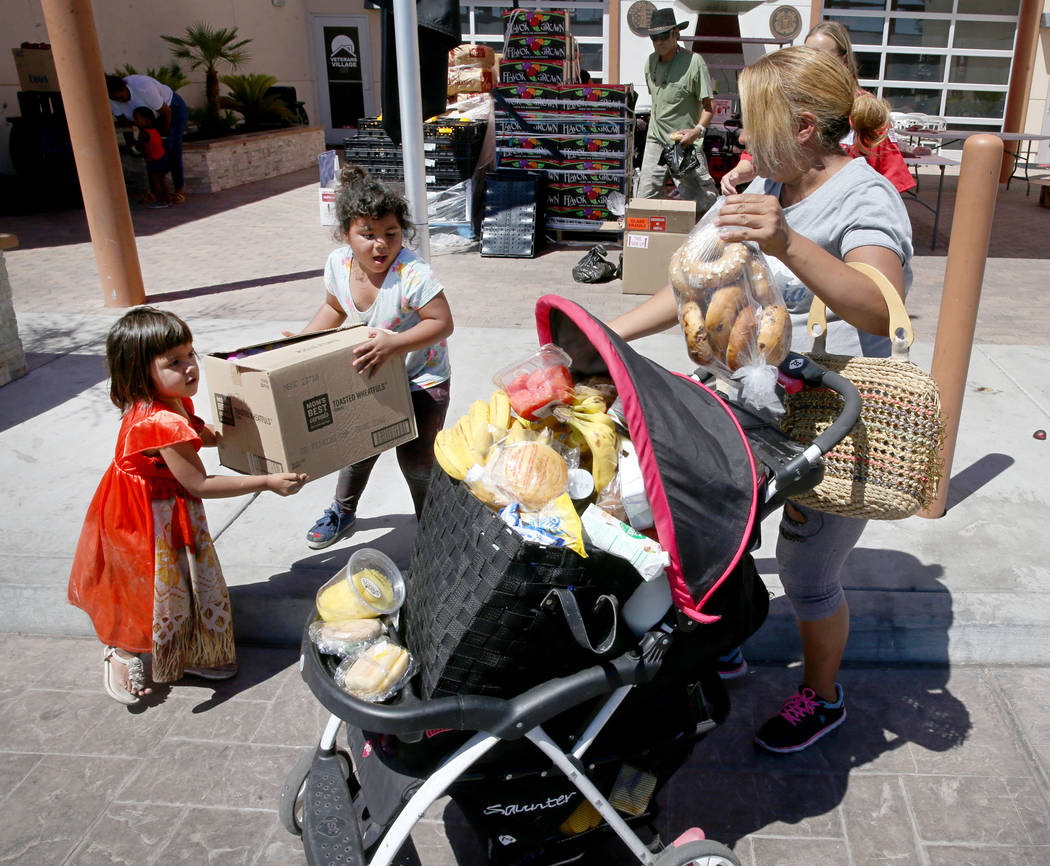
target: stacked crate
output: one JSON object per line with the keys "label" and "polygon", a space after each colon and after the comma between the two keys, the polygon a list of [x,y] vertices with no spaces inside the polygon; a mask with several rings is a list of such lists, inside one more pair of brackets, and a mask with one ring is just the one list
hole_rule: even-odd
{"label": "stacked crate", "polygon": [[[472,177],[477,167],[488,122],[438,118],[434,121],[424,123],[424,162],[427,188],[431,191],[446,189]],[[344,139],[344,159],[363,167],[378,179],[389,182],[404,183],[403,149],[389,138],[379,118],[364,118],[358,121],[358,136]]]}
{"label": "stacked crate", "polygon": [[608,195],[616,191],[629,200],[633,155],[635,94],[631,85],[564,84],[500,84],[495,90],[496,169],[522,169],[544,173],[547,177],[546,210],[548,228],[567,230],[596,230],[603,222],[617,219],[607,206]]}
{"label": "stacked crate", "polygon": [[510,9],[503,12],[505,39],[504,49],[499,69],[500,84],[558,84],[579,82],[578,54],[570,29],[569,14],[565,11],[553,11],[518,9]]}

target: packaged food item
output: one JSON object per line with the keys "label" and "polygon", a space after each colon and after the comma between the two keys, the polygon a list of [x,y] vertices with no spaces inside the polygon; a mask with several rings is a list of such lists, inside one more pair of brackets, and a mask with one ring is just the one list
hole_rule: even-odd
{"label": "packaged food item", "polygon": [[353,554],[348,564],[318,590],[316,604],[319,615],[326,621],[375,618],[381,615],[395,613],[404,601],[405,591],[404,581],[399,569],[386,555],[375,549],[361,548]]}
{"label": "packaged food item", "polygon": [[557,405],[571,405],[573,397],[573,384],[570,370],[571,358],[565,351],[553,344],[546,344],[533,354],[505,367],[495,375],[493,382],[507,391],[511,406],[518,415],[528,420],[534,420],[549,416]]}
{"label": "packaged food item", "polygon": [[320,620],[311,624],[308,631],[311,640],[320,652],[345,658],[353,654],[367,644],[386,634],[386,625],[377,618],[369,619],[345,619],[328,621]]}
{"label": "packaged food item", "polygon": [[528,510],[537,511],[566,492],[568,480],[568,466],[564,458],[551,446],[538,441],[523,441],[505,445],[497,450],[487,468],[489,482],[502,496],[496,501],[505,500],[504,504],[519,502]]}
{"label": "packaged food item", "polygon": [[580,516],[586,539],[595,547],[627,560],[647,582],[664,575],[664,570],[670,563],[669,556],[658,543],[618,520],[594,505],[590,505]]}
{"label": "packaged food item", "polygon": [[523,509],[519,503],[514,503],[505,507],[499,511],[500,518],[526,540],[545,546],[560,547],[568,547],[583,557],[587,556],[583,541],[583,531],[580,519],[567,492],[558,497],[537,513]]}
{"label": "packaged food item", "polygon": [[724,243],[714,222],[725,198],[719,198],[670,259],[669,276],[678,304],[679,316],[690,358],[699,365],[724,380],[737,380],[741,385],[741,397],[752,406],[766,408],[772,403],[780,405],[769,375],[763,372],[749,382],[751,375],[766,366],[776,367],[790,350],[791,324],[781,290],[761,250],[753,243]]}
{"label": "packaged food item", "polygon": [[381,638],[354,655],[343,660],[336,669],[334,679],[337,685],[356,697],[371,702],[383,701],[395,695],[419,668],[409,651],[387,638]]}

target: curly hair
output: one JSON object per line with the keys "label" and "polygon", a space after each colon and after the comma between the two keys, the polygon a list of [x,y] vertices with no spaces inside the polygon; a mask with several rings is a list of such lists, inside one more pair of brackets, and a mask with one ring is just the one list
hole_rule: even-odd
{"label": "curly hair", "polygon": [[187,324],[177,315],[148,306],[141,306],[129,310],[110,329],[106,342],[106,358],[110,381],[110,399],[122,412],[128,410],[137,402],[154,400],[151,369],[154,359],[172,349],[193,342],[192,334]]}
{"label": "curly hair", "polygon": [[337,237],[345,234],[356,220],[362,218],[378,219],[393,213],[407,238],[415,231],[409,216],[409,205],[404,196],[381,183],[359,166],[351,164],[343,168],[339,175],[339,187],[336,196],[335,207],[339,230]]}

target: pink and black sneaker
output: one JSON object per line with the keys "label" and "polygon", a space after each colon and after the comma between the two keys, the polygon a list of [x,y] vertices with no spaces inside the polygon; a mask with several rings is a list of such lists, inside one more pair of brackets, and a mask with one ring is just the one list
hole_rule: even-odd
{"label": "pink and black sneaker", "polygon": [[836,683],[837,699],[834,703],[818,699],[815,692],[808,687],[800,686],[798,692],[786,701],[777,715],[761,726],[754,738],[756,744],[767,751],[784,754],[803,750],[840,725],[846,718],[843,689]]}

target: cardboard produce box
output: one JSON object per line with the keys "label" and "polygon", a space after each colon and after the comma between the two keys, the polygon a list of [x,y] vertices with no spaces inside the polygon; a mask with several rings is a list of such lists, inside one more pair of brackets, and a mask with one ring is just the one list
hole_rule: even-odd
{"label": "cardboard produce box", "polygon": [[24,91],[59,91],[59,84],[51,48],[13,48],[12,51],[19,80],[20,89]]}
{"label": "cardboard produce box", "polygon": [[353,347],[367,338],[368,327],[361,325],[206,355],[203,362],[217,425],[221,425],[222,439],[218,447],[220,462],[228,468],[251,475],[285,471],[307,473],[312,480],[415,438],[417,433],[408,380],[402,359],[387,361],[375,376],[369,379],[353,370]]}
{"label": "cardboard produce box", "polygon": [[646,232],[665,232],[687,234],[695,225],[697,221],[695,202],[686,200],[633,198],[627,205],[625,213],[625,229]]}
{"label": "cardboard produce box", "polygon": [[627,229],[624,234],[623,249],[622,292],[626,294],[654,294],[669,282],[668,271],[671,256],[688,237],[688,233],[634,231]]}

